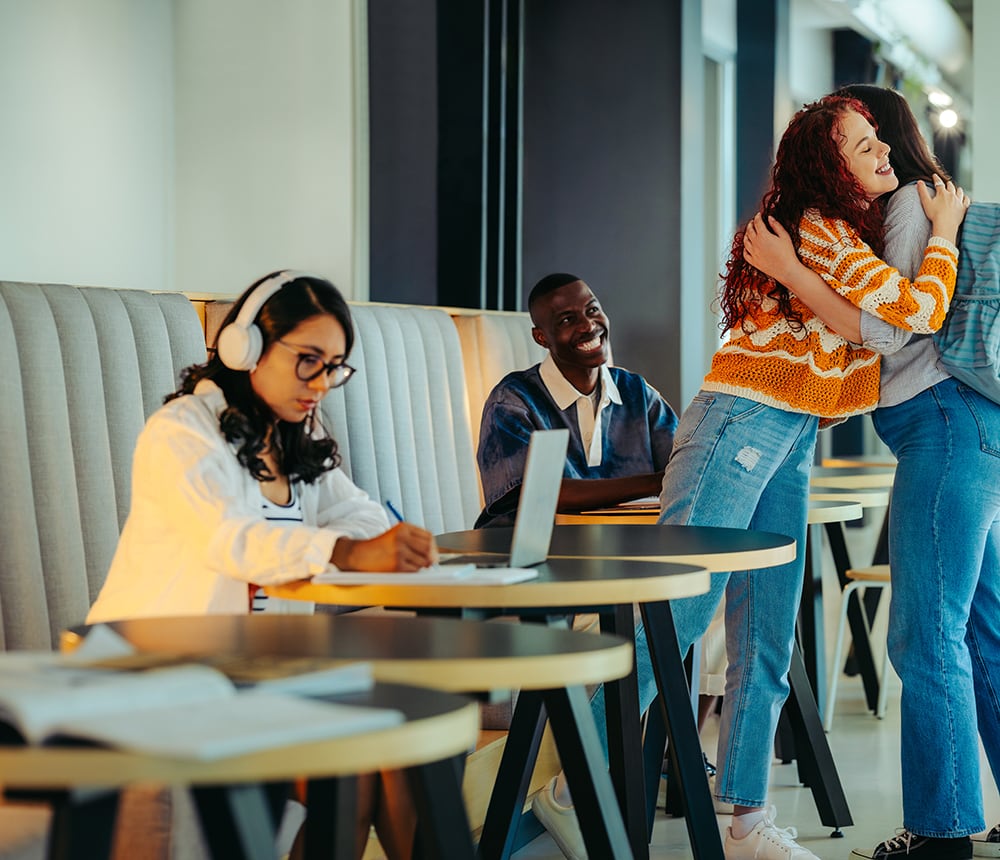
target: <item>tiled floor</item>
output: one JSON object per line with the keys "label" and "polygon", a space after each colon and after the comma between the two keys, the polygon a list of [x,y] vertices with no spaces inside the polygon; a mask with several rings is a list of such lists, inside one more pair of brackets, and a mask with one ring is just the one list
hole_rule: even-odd
{"label": "tiled floor", "polygon": [[[795,765],[773,764],[771,799],[778,809],[778,825],[797,827],[800,842],[823,860],[847,860],[852,847],[870,846],[890,836],[902,821],[902,811],[898,751],[899,713],[899,680],[891,674],[886,719],[879,720],[866,710],[860,678],[841,679],[830,742],[855,823],[843,830],[844,838],[830,839],[831,830],[820,823],[810,791],[797,783]],[[650,854],[652,860],[679,860],[692,857],[683,820],[667,818],[662,811],[657,814]],[[832,654],[839,592],[830,563],[825,573],[824,592],[829,660]],[[561,860],[562,854],[547,835],[541,836],[515,854],[515,860]],[[874,524],[866,529],[852,529],[848,532],[853,560],[860,563],[869,560],[876,530]],[[983,757],[985,809],[988,827],[1000,821],[1000,800]],[[710,759],[713,755],[717,725],[711,720],[703,733],[703,743]],[[884,607],[876,621],[873,640],[880,649],[884,642]],[[728,817],[718,817],[720,828],[728,826]]]}

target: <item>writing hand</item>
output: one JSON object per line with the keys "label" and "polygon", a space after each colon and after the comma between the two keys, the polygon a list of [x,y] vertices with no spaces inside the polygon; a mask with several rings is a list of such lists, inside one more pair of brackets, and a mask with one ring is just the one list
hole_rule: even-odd
{"label": "writing hand", "polygon": [[367,540],[340,538],[334,548],[332,563],[342,570],[376,571],[404,571],[411,572],[436,563],[439,557],[433,534],[422,528],[406,522],[398,524],[381,535]]}

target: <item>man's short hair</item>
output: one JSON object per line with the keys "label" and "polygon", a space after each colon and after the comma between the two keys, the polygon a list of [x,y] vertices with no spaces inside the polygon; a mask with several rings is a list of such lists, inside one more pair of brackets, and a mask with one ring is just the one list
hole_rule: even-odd
{"label": "man's short hair", "polygon": [[568,273],[553,273],[544,277],[537,282],[532,289],[529,295],[528,302],[528,310],[529,314],[536,302],[552,292],[567,285],[582,280],[578,276]]}

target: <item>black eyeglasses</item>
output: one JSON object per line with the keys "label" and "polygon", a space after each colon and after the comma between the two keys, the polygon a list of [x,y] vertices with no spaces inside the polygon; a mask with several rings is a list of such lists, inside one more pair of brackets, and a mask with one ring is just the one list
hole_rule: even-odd
{"label": "black eyeglasses", "polygon": [[297,356],[297,360],[295,370],[297,378],[305,382],[309,382],[317,378],[325,371],[330,388],[336,388],[344,385],[355,372],[355,368],[343,362],[324,362],[321,357],[313,353],[301,352],[280,340],[274,341]]}

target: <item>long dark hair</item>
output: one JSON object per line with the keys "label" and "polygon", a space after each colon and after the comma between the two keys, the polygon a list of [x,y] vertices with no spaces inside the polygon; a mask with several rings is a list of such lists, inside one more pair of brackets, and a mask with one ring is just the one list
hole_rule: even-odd
{"label": "long dark hair", "polygon": [[[252,389],[249,372],[229,369],[213,351],[207,362],[191,366],[182,371],[180,387],[166,398],[165,402],[193,392],[199,381],[209,379],[216,383],[224,393],[228,406],[220,415],[220,429],[227,442],[237,446],[237,459],[259,482],[276,479],[259,456],[269,439],[280,468],[290,481],[300,480],[309,484],[340,463],[336,442],[315,417],[296,423],[279,420]],[[345,359],[350,352],[354,341],[354,330],[348,306],[340,292],[327,280],[312,275],[302,275],[284,285],[264,303],[255,320],[262,335],[263,353],[275,341],[283,337],[307,319],[321,315],[332,315],[343,327],[346,342]],[[222,328],[234,321],[249,296],[259,284],[277,275],[279,271],[259,279],[238,298],[222,323]],[[318,425],[322,433],[315,433]]]}
{"label": "long dark hair", "polygon": [[[840,121],[848,111],[855,111],[874,125],[871,112],[857,99],[834,95],[804,106],[791,120],[781,139],[771,173],[770,186],[761,203],[762,215],[775,217],[789,233],[798,250],[800,221],[807,210],[816,209],[823,217],[840,219],[852,226],[877,254],[882,254],[884,243],[881,206],[869,199],[862,184],[851,172],[840,148],[842,137]],[[720,327],[725,330],[743,325],[765,296],[777,302],[779,312],[796,328],[802,327],[801,313],[793,308],[787,288],[763,276],[761,272],[745,261],[743,254],[744,227],[735,234],[727,264],[719,303],[723,317]]]}
{"label": "long dark hair", "polygon": [[935,173],[946,182],[952,178],[931,151],[919,128],[917,120],[904,96],[893,89],[867,84],[853,84],[841,88],[836,94],[858,99],[867,107],[877,122],[879,139],[891,147],[889,155],[890,162],[901,186],[919,179],[930,183]]}

